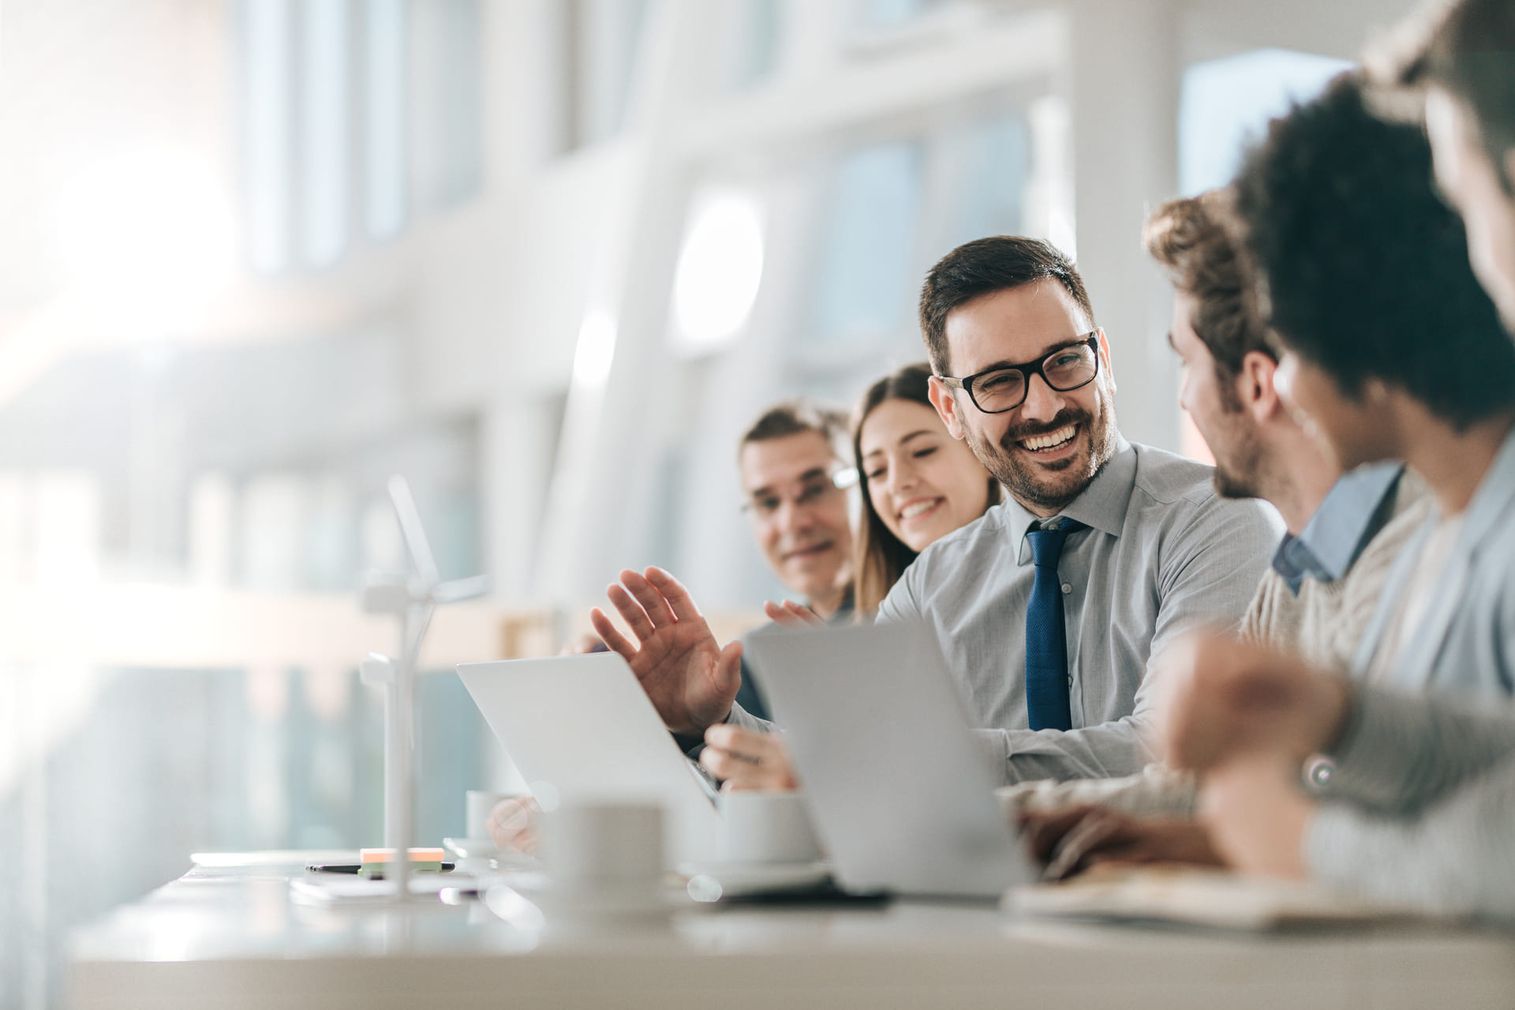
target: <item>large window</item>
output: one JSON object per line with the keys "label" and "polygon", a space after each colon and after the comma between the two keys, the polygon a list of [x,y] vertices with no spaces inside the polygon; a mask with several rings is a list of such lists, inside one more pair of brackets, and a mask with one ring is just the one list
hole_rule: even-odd
{"label": "large window", "polygon": [[643,39],[650,6],[649,0],[566,0],[562,37],[568,70],[564,77],[569,91],[570,125],[567,144],[571,150],[617,137],[625,126],[637,88]]}
{"label": "large window", "polygon": [[1027,226],[1026,199],[1031,182],[1032,140],[1025,112],[1016,104],[990,102],[974,110],[943,113],[929,129],[906,138],[859,147],[838,157],[824,181],[814,233],[815,251],[806,284],[811,293],[809,320],[796,329],[792,342],[796,361],[814,371],[843,371],[855,376],[877,368],[872,362],[908,360],[922,355],[914,309],[924,270],[953,247],[972,239],[1021,231]]}
{"label": "large window", "polygon": [[818,260],[813,278],[811,320],[796,338],[801,355],[807,346],[877,347],[889,343],[908,327],[915,248],[920,223],[923,153],[920,141],[902,140],[862,148],[841,156],[826,186],[818,235]]}
{"label": "large window", "polygon": [[1316,55],[1276,49],[1264,49],[1193,65],[1183,75],[1179,121],[1180,187],[1183,193],[1192,194],[1229,183],[1248,145],[1260,138],[1269,119],[1287,112],[1292,103],[1311,98],[1320,91],[1328,80],[1350,66],[1344,61]]}
{"label": "large window", "polygon": [[422,4],[383,0],[357,5],[341,0],[241,0],[238,10],[239,115],[248,258],[255,271],[274,273],[329,267],[362,242],[391,237],[402,231],[413,204],[421,210],[444,208],[478,195],[484,175],[482,12],[478,0],[430,0]]}

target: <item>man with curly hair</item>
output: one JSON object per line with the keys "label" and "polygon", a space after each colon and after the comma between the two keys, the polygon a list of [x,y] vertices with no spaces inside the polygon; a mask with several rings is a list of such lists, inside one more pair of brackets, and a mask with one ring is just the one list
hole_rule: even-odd
{"label": "man with curly hair", "polygon": [[[1245,241],[1261,274],[1263,313],[1285,346],[1279,372],[1286,396],[1345,466],[1397,456],[1426,478],[1437,512],[1403,553],[1377,619],[1356,657],[1357,681],[1316,674],[1294,659],[1221,640],[1200,643],[1185,662],[1169,710],[1166,746],[1170,762],[1206,773],[1204,812],[1214,842],[1227,861],[1246,871],[1315,878],[1365,895],[1441,910],[1515,916],[1515,861],[1509,860],[1509,813],[1515,798],[1515,716],[1464,712],[1459,705],[1507,701],[1515,685],[1515,349],[1470,269],[1463,227],[1432,190],[1429,148],[1417,126],[1380,120],[1367,108],[1359,80],[1347,77],[1273,126],[1264,142],[1249,155],[1236,185]],[[1307,765],[1320,795],[1310,798],[1299,787],[1300,762],[1322,752]]]}

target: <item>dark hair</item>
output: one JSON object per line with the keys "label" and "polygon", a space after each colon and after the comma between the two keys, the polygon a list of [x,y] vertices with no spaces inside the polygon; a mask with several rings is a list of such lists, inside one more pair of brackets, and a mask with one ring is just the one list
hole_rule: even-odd
{"label": "dark hair", "polygon": [[1198,196],[1167,201],[1148,217],[1142,233],[1146,251],[1163,267],[1175,288],[1195,300],[1190,324],[1214,360],[1223,396],[1231,407],[1239,406],[1232,381],[1240,371],[1245,355],[1255,351],[1277,360],[1265,327],[1256,316],[1254,300],[1250,294],[1250,276],[1234,238],[1226,226],[1225,195],[1218,190]]}
{"label": "dark hair", "polygon": [[1342,390],[1353,397],[1373,377],[1403,390],[1459,429],[1515,404],[1515,351],[1489,298],[1471,271],[1462,223],[1433,191],[1430,152],[1423,131],[1412,125],[1378,119],[1366,106],[1359,78],[1349,73],[1336,78],[1318,98],[1273,121],[1263,142],[1248,153],[1236,184],[1236,209],[1257,268],[1263,316],[1285,345],[1327,371]]}
{"label": "dark hair", "polygon": [[841,455],[840,447],[844,444],[847,425],[845,415],[836,410],[818,405],[803,399],[794,399],[777,404],[765,410],[744,432],[739,442],[738,451],[750,443],[775,439],[810,432],[821,435],[837,455]]}
{"label": "dark hair", "polygon": [[1515,149],[1515,5],[1508,0],[1459,0],[1430,7],[1422,18],[1409,24],[1410,42],[1398,52],[1387,52],[1377,79],[1392,86],[1417,90],[1433,84],[1444,87],[1467,105],[1478,122],[1480,136],[1507,191],[1515,193],[1515,184],[1505,166],[1505,153]]}
{"label": "dark hair", "polygon": [[[903,572],[918,554],[895,536],[883,522],[867,490],[861,444],[861,433],[864,422],[874,409],[889,400],[896,399],[919,403],[935,411],[929,397],[930,366],[923,362],[905,366],[873,383],[863,395],[856,409],[852,429],[852,442],[854,462],[863,485],[861,516],[854,542],[854,605],[859,614],[870,614],[875,611]],[[989,491],[988,504],[992,506],[1001,500],[1001,490],[997,480],[986,474]]]}
{"label": "dark hair", "polygon": [[938,374],[950,375],[950,355],[945,332],[947,316],[956,308],[983,295],[1024,286],[1046,279],[1054,279],[1066,289],[1093,324],[1093,308],[1082,280],[1073,263],[1052,244],[1038,239],[1014,236],[996,236],[968,242],[951,251],[930,269],[923,284],[919,304],[920,324],[930,360]]}

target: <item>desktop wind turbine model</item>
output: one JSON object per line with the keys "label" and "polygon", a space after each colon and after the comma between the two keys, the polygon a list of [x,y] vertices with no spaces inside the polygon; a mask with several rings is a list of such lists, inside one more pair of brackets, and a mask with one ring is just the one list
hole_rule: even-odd
{"label": "desktop wind turbine model", "polygon": [[399,628],[398,655],[394,658],[371,652],[360,668],[362,683],[384,687],[384,846],[395,851],[387,875],[395,881],[395,894],[402,899],[407,896],[410,871],[408,853],[413,841],[414,794],[415,680],[421,646],[436,606],[482,596],[488,590],[488,577],[480,576],[442,583],[407,480],[396,474],[388,480],[388,490],[412,569],[409,574],[376,572],[368,574],[360,598],[365,612],[395,616]]}

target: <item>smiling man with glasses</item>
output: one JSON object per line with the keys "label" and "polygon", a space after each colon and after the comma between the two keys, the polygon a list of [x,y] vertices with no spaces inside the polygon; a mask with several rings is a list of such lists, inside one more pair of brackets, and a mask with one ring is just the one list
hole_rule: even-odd
{"label": "smiling man with glasses", "polygon": [[1154,692],[1145,674],[1153,657],[1187,627],[1236,624],[1259,582],[1283,527],[1272,508],[1254,501],[1229,502],[1216,495],[1209,466],[1122,439],[1115,422],[1115,383],[1106,334],[1097,326],[1089,297],[1073,264],[1046,241],[996,236],[960,246],[930,270],[922,290],[919,317],[933,369],[931,398],[951,434],[965,441],[1010,497],[978,521],[930,546],[909,568],[880,608],[878,620],[921,619],[933,628],[1006,782],[1117,776],[1137,772],[1151,757],[1144,734]]}
{"label": "smiling man with glasses", "polygon": [[[933,628],[1002,782],[1134,774],[1152,759],[1144,734],[1153,694],[1145,676],[1151,658],[1186,628],[1236,624],[1263,575],[1283,525],[1271,507],[1254,501],[1226,502],[1216,495],[1209,466],[1123,440],[1115,427],[1113,376],[1105,334],[1095,323],[1087,294],[1072,264],[1049,244],[1025,238],[995,238],[967,244],[945,257],[926,277],[920,317],[934,371],[931,398],[953,437],[965,439],[981,463],[1009,492],[1009,500],[927,548],[906,571],[879,609],[878,620],[916,618]],[[721,721],[762,728],[740,704],[732,705],[741,645],[718,646],[686,590],[670,576],[655,569],[611,589],[611,601],[632,626],[641,648],[632,646],[598,610],[592,615],[598,632],[629,661],[670,729],[694,735]],[[775,491],[767,505],[792,509]]]}
{"label": "smiling man with glasses", "polygon": [[737,458],[744,495],[743,511],[750,517],[757,541],[774,572],[786,588],[802,597],[817,614],[827,619],[844,608],[850,588],[851,533],[846,488],[856,481],[854,472],[842,462],[837,446],[846,442],[846,423],[841,415],[801,402],[782,403],[764,412],[742,436]]}

